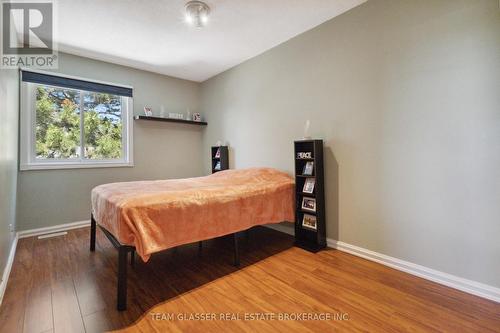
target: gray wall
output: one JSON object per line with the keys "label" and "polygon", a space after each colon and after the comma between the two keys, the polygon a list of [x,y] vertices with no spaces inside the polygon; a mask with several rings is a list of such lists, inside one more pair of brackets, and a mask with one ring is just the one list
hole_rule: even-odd
{"label": "gray wall", "polygon": [[[232,148],[231,167],[270,166],[293,172],[293,140],[301,137],[304,122],[308,119],[312,121],[311,135],[325,140],[328,237],[456,275],[500,287],[500,13],[498,0],[371,0],[366,3],[330,21],[203,83],[201,92],[203,109],[210,124],[205,135],[205,150],[218,140],[227,141]],[[205,162],[205,173],[210,169]]]}
{"label": "gray wall", "polygon": [[[202,175],[202,159],[210,154],[202,150],[202,141],[203,127],[155,122],[134,121],[134,152],[135,168],[114,168],[26,171],[20,171],[19,176],[18,209],[18,231],[90,219],[90,190],[98,184],[120,181],[178,178]],[[189,107],[193,113],[199,109],[199,83],[173,78],[120,66],[65,54],[60,54],[58,72],[93,79],[130,85],[134,86],[134,114],[141,114],[145,105],[152,106],[154,110],[159,110],[161,104],[165,105],[167,111],[184,112]]]}
{"label": "gray wall", "polygon": [[19,93],[18,74],[17,70],[0,70],[0,279],[2,276],[14,237],[14,233],[10,231],[10,224],[15,229],[16,197],[17,186],[18,152],[17,146],[18,138],[18,100]]}

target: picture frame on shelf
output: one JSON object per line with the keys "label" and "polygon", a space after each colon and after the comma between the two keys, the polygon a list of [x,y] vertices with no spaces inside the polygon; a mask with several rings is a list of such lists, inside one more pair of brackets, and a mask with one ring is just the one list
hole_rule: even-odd
{"label": "picture frame on shelf", "polygon": [[308,161],[304,166],[303,170],[302,175],[308,176],[312,176],[313,175],[314,165],[314,161]]}
{"label": "picture frame on shelf", "polygon": [[144,112],[145,116],[149,116],[147,117],[153,116],[153,112],[151,107],[144,107]]}
{"label": "picture frame on shelf", "polygon": [[302,202],[301,208],[304,210],[312,212],[316,212],[316,199],[314,198],[307,197],[303,197]]}
{"label": "picture frame on shelf", "polygon": [[199,113],[193,113],[192,118],[192,120],[197,122],[201,122],[201,114]]}
{"label": "picture frame on shelf", "polygon": [[306,178],[305,183],[304,181],[303,192],[305,193],[312,194],[314,193],[315,183],[315,178]]}
{"label": "picture frame on shelf", "polygon": [[302,225],[304,228],[316,231],[317,229],[317,221],[316,216],[308,214],[304,214],[303,216]]}

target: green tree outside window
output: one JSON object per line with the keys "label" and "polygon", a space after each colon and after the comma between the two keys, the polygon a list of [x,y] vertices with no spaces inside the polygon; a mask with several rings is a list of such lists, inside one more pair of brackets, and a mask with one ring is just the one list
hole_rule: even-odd
{"label": "green tree outside window", "polygon": [[[120,96],[90,92],[81,92],[77,90],[40,86],[36,89],[36,158],[41,159],[77,159],[81,158],[97,160],[122,158],[122,113]],[[81,117],[83,111],[83,125],[80,127]],[[79,130],[83,127],[83,137]]]}

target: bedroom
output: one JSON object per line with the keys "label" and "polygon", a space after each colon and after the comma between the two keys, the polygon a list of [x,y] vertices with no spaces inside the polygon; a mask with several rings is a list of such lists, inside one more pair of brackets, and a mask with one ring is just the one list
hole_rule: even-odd
{"label": "bedroom", "polygon": [[[500,10],[498,0],[446,0],[214,1],[188,5],[188,1],[89,1],[43,1],[49,8],[22,1],[2,1],[2,67],[0,71],[0,260],[0,332],[96,332],[109,330],[252,331],[500,331],[500,292],[500,174]],[[128,198],[128,212],[93,207],[92,192],[104,184],[167,181],[172,198],[151,197],[154,187],[150,183]],[[279,196],[273,189],[252,188],[260,195],[251,202],[250,185],[270,185],[254,175],[238,185],[234,173],[269,167],[296,189]],[[110,232],[117,241],[136,248],[126,253],[128,265],[119,265],[119,254],[102,229],[113,214],[131,233]],[[156,199],[165,203],[164,218],[153,223],[136,217],[144,212],[129,203],[137,198],[136,205],[151,206]],[[306,159],[314,159],[317,176],[314,201],[304,201]],[[300,232],[318,236],[318,252],[293,245]],[[29,39],[52,45],[45,50],[23,50],[24,29],[29,29]],[[118,282],[124,275],[128,291],[122,311],[118,310]],[[90,252],[91,215],[96,218],[96,248]],[[297,150],[304,138],[318,139],[321,145]],[[176,229],[175,238],[160,230],[166,220]],[[208,194],[192,183],[196,183],[211,182]],[[287,217],[291,223],[260,225]],[[43,66],[29,66],[33,53]],[[35,11],[23,22],[21,12]],[[225,174],[230,185],[220,185]],[[197,230],[185,227],[197,221]],[[139,228],[143,239],[135,244]],[[45,31],[41,22],[52,23]]]}

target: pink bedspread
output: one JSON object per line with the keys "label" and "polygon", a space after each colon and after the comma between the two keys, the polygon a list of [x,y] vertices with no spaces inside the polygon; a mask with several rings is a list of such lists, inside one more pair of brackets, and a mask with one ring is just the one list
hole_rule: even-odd
{"label": "pink bedspread", "polygon": [[269,168],[252,168],[239,170],[228,170],[204,177],[169,180],[126,182],[101,185],[92,190],[92,213],[98,224],[104,227],[116,237],[122,244],[135,246],[138,253],[146,262],[153,253],[184,244],[212,238],[248,229],[252,226],[287,221],[294,221],[294,182],[292,177],[280,171]]}

